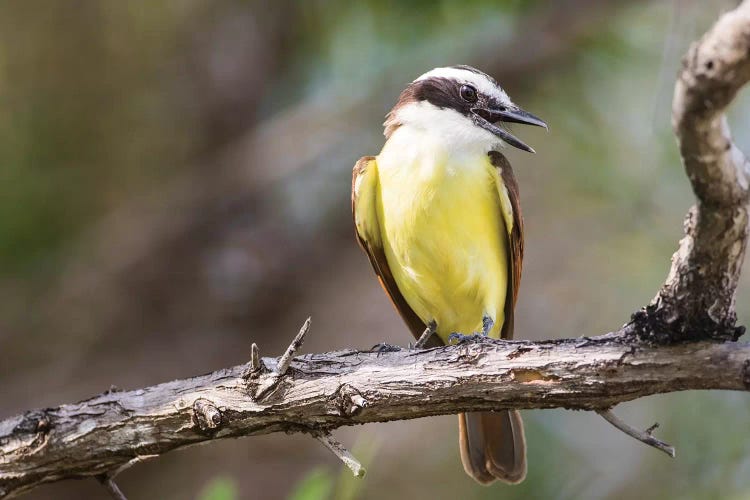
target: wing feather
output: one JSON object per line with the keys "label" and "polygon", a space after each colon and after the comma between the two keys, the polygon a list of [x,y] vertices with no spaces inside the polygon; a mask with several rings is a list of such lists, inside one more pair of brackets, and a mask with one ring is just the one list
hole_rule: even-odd
{"label": "wing feather", "polygon": [[508,231],[509,261],[509,292],[506,296],[505,313],[505,320],[501,334],[501,338],[512,339],[514,328],[514,314],[521,278],[524,247],[523,230],[523,219],[521,211],[519,191],[512,167],[504,155],[496,151],[490,151],[489,155],[492,165],[496,167],[503,185],[498,187],[501,197],[507,194],[511,209],[512,221],[506,221],[506,227]]}
{"label": "wing feather", "polygon": [[[354,166],[352,184],[352,210],[358,242],[367,255],[382,287],[416,339],[419,338],[426,327],[424,323],[408,304],[398,288],[387,261],[382,243],[381,230],[378,218],[377,204],[379,184],[376,159],[371,156],[362,157]],[[426,346],[432,347],[442,345],[437,335],[433,335]]]}

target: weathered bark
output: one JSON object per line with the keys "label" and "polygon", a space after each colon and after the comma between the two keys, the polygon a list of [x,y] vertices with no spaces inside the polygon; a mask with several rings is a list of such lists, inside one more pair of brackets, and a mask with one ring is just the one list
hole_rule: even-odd
{"label": "weathered bark", "polygon": [[[459,412],[511,408],[565,408],[589,410],[605,409],[621,402],[657,393],[701,389],[748,390],[750,344],[701,342],[660,347],[629,343],[633,336],[579,340],[486,342],[425,350],[382,353],[350,351],[308,355],[294,359],[288,372],[259,400],[254,397],[257,389],[272,382],[275,374],[267,369],[248,374],[249,365],[242,365],[198,377],[125,392],[109,392],[80,403],[34,411],[0,422],[0,496],[20,493],[44,482],[102,474],[117,470],[141,456],[154,455],[207,440],[280,432],[305,432],[315,434],[345,425],[408,419]],[[263,358],[264,365],[273,371],[278,360]]]}

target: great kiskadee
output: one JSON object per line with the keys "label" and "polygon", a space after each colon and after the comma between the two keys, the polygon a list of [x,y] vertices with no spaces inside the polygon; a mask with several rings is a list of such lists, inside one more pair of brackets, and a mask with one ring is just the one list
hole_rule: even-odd
{"label": "great kiskadee", "polygon": [[[435,333],[426,345],[435,346],[450,343],[452,335],[479,332],[494,338],[513,338],[514,311],[521,275],[523,251],[523,228],[518,189],[511,165],[499,150],[507,144],[532,153],[533,149],[504,129],[502,121],[547,127],[542,120],[516,106],[493,78],[467,65],[433,69],[413,81],[402,93],[384,123],[386,141],[378,157],[362,157],[353,169],[352,204],[357,236],[387,294],[413,334],[419,338],[428,325]],[[512,484],[523,480],[526,473],[525,440],[522,419],[517,411],[459,414],[459,440],[461,457],[465,471],[482,485],[499,479]]]}

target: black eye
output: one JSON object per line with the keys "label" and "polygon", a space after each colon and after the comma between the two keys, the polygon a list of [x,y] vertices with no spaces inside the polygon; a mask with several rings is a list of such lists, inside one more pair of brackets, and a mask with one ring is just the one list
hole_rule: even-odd
{"label": "black eye", "polygon": [[477,91],[473,86],[469,85],[463,85],[460,89],[460,95],[462,99],[470,103],[473,103],[477,101]]}

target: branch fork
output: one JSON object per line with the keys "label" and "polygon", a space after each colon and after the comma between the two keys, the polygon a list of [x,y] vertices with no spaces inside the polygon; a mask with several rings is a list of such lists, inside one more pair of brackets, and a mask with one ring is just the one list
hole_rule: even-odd
{"label": "branch fork", "polygon": [[[308,317],[289,346],[281,357],[273,370],[272,376],[264,380],[255,390],[253,397],[256,400],[262,400],[270,391],[276,387],[289,368],[293,359],[294,354],[303,344],[305,337],[309,330],[312,318]],[[255,346],[254,353],[251,349],[251,374],[256,374],[261,371],[257,345],[253,344]]]}

